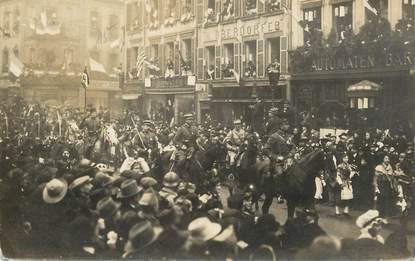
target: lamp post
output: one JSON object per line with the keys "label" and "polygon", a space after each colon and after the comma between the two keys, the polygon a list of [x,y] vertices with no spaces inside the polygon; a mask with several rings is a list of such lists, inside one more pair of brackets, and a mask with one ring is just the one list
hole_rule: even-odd
{"label": "lamp post", "polygon": [[267,71],[270,85],[272,94],[272,107],[274,107],[274,88],[277,88],[280,77],[280,64],[276,61],[272,62],[267,68]]}

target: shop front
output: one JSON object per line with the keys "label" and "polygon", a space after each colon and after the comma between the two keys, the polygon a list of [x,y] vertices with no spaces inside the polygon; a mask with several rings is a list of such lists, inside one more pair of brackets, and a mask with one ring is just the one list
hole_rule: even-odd
{"label": "shop front", "polygon": [[411,108],[413,108],[413,97],[414,93],[413,80],[408,72],[412,64],[410,57],[390,57],[383,61],[369,55],[362,56],[354,55],[340,58],[319,58],[313,61],[313,71],[294,73],[292,75],[293,101],[297,111],[311,111],[318,115],[320,125],[332,125],[338,127],[348,127],[344,125],[359,127],[379,127],[384,128],[394,126],[407,127],[411,120]]}
{"label": "shop front", "polygon": [[195,93],[194,81],[194,76],[180,76],[168,79],[164,78],[150,79],[146,79],[146,86],[144,90],[144,107],[143,109],[145,116],[153,120],[171,123],[173,122],[181,124],[182,120],[182,115],[189,113],[193,113],[198,119],[197,110],[197,96]]}

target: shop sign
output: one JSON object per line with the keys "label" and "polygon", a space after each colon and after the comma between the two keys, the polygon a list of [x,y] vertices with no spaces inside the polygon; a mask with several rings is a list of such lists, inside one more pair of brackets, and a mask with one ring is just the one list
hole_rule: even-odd
{"label": "shop sign", "polygon": [[400,55],[388,54],[381,59],[372,55],[352,56],[346,56],[334,58],[335,57],[321,57],[313,60],[312,67],[314,71],[335,71],[348,70],[367,69],[383,67],[407,67],[411,66],[415,64],[415,55],[410,53],[406,53],[408,54]]}
{"label": "shop sign", "polygon": [[276,32],[281,31],[281,22],[279,19],[272,17],[268,17],[268,19],[262,20],[256,19],[258,20],[252,20],[235,24],[224,25],[220,32],[220,35],[222,40],[235,38],[239,38],[247,36],[252,36],[260,34]]}

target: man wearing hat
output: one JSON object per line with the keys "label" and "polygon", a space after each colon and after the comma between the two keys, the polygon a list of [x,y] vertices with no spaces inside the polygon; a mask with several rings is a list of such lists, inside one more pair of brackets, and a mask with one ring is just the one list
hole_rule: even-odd
{"label": "man wearing hat", "polygon": [[184,117],[185,123],[178,129],[174,138],[173,143],[178,147],[178,151],[176,155],[178,159],[178,165],[182,167],[186,159],[190,159],[193,155],[195,149],[197,134],[197,130],[193,123],[194,119],[192,114],[186,114],[182,117]]}
{"label": "man wearing hat", "polygon": [[152,131],[153,123],[152,121],[148,120],[144,120],[143,123],[142,128],[133,139],[133,144],[135,144],[138,146],[140,155],[141,154],[146,157],[144,158],[148,159],[149,153],[149,152],[157,147],[157,142],[158,142],[156,134]]}
{"label": "man wearing hat", "polygon": [[269,110],[269,119],[267,123],[266,124],[266,131],[267,135],[271,135],[272,134],[279,130],[282,121],[278,115],[279,111],[278,108],[274,107]]}
{"label": "man wearing hat", "polygon": [[101,124],[97,116],[97,114],[95,110],[93,110],[88,116],[88,117],[83,120],[80,125],[80,129],[86,129],[87,131],[87,135],[85,141],[85,147],[86,145],[85,153],[85,157],[87,158],[91,158],[91,154],[93,149],[93,147],[98,137],[98,133],[101,127]]}
{"label": "man wearing hat", "polygon": [[240,148],[243,143],[245,139],[245,132],[241,127],[241,121],[242,120],[238,119],[233,122],[234,124],[234,128],[228,132],[227,136],[225,138],[223,144],[225,142],[228,153],[228,160],[230,167],[234,167],[235,165],[235,161],[240,152]]}

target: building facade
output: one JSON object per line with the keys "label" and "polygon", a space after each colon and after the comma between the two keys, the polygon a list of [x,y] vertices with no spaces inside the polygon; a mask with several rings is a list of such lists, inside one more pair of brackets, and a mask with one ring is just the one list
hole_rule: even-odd
{"label": "building facade", "polygon": [[[197,75],[198,83],[206,86],[209,91],[209,98],[201,108],[208,109],[213,113],[212,117],[227,124],[231,123],[233,119],[241,118],[249,123],[252,108],[258,98],[262,99],[267,107],[273,106],[274,102],[288,101],[292,100],[290,79],[288,68],[288,52],[291,48],[295,36],[291,33],[293,29],[293,22],[296,15],[292,12],[291,1],[255,0],[238,0],[228,1],[208,0],[204,1],[200,0],[198,10],[201,10],[200,28],[198,32],[197,67]],[[268,69],[273,62],[280,63],[280,79],[276,86],[269,81]]]}
{"label": "building facade", "polygon": [[[303,21],[303,26],[297,26],[296,35],[303,35],[295,40],[290,59],[290,67],[293,97],[293,103],[299,111],[306,110],[313,110],[319,114],[320,122],[330,124],[331,119],[336,118],[343,122],[346,118],[352,125],[361,124],[376,127],[381,121],[385,126],[380,127],[404,125],[403,121],[414,119],[412,98],[414,94],[413,87],[413,77],[410,72],[414,62],[415,49],[409,35],[413,35],[414,2],[406,0],[302,0],[292,7],[300,14]],[[372,83],[359,90],[350,86],[363,81]],[[380,89],[368,87],[378,85]]]}
{"label": "building facade", "polygon": [[142,0],[126,1],[126,49],[125,58],[126,84],[123,97],[127,106],[137,107],[143,110],[146,118],[169,120],[174,117],[178,121],[181,114],[198,111],[195,90],[195,51],[197,39],[197,27],[195,13],[195,0],[152,0],[146,1]]}
{"label": "building facade", "polygon": [[[0,41],[1,55],[1,70],[3,79],[11,79],[12,85],[18,85],[24,98],[30,101],[37,101],[55,104],[66,104],[78,107],[85,106],[85,92],[80,83],[80,74],[85,66],[89,67],[91,85],[86,92],[86,102],[96,109],[111,108],[114,114],[121,110],[121,92],[118,79],[119,75],[118,68],[122,59],[121,47],[123,6],[121,2],[102,0],[29,1],[25,0],[9,1],[0,2],[0,19],[3,28],[2,41]],[[17,60],[24,64],[24,71],[19,77],[15,77],[9,67],[17,65],[11,59]]]}

